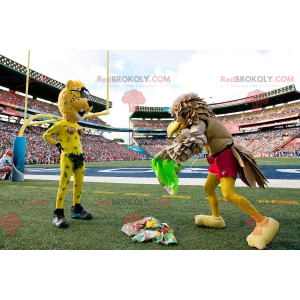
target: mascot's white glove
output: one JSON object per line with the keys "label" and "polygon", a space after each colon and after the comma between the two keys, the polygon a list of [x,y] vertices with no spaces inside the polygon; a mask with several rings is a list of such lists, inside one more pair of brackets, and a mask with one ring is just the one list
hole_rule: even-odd
{"label": "mascot's white glove", "polygon": [[207,139],[204,133],[206,129],[206,124],[200,120],[197,125],[192,125],[190,129],[183,129],[179,135],[173,143],[169,144],[166,148],[162,150],[157,154],[157,158],[162,159],[174,160],[177,164],[181,164],[181,162],[185,162],[194,155],[200,153],[203,147],[207,143]]}

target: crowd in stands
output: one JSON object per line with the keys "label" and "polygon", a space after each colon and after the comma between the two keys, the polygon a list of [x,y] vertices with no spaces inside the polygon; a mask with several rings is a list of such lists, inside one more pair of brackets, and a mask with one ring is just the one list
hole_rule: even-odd
{"label": "crowd in stands", "polygon": [[136,138],[135,141],[138,145],[141,148],[148,154],[152,157],[166,146],[166,138],[164,137],[145,137],[141,138]]}
{"label": "crowd in stands", "polygon": [[[300,156],[300,145],[296,143],[288,146],[283,146],[300,132],[299,127],[290,128],[272,129],[234,135],[234,142],[249,150],[256,156]],[[111,161],[138,160],[147,159],[147,156],[141,154],[133,151],[100,135],[95,135],[87,134],[82,137],[82,145],[88,162],[99,161]],[[42,140],[42,135],[46,128],[38,127],[30,127],[26,129],[25,135],[27,138],[26,161],[29,164],[48,163],[59,163],[59,154],[56,148]],[[300,113],[300,102],[296,102],[291,104],[245,113],[224,116],[220,117],[221,122],[234,124],[237,123],[243,124],[260,121],[277,119],[281,117],[286,117]],[[19,132],[21,125],[16,123],[9,123],[0,121],[0,157],[4,154],[7,149],[12,149],[13,139]],[[166,143],[165,137],[145,137],[135,138],[135,142],[147,153],[152,157],[158,152],[165,147]],[[27,108],[42,112],[56,115],[60,115],[57,104],[33,99],[29,98]],[[171,120],[131,120],[133,129],[166,129]],[[0,99],[7,103],[24,106],[24,97],[14,92],[7,92],[0,89]],[[96,117],[85,121],[108,126],[105,122]]]}
{"label": "crowd in stands", "polygon": [[[276,151],[269,156],[271,157],[300,157],[300,150],[292,150],[288,150],[284,148],[285,149],[283,149]],[[297,149],[299,149],[300,147],[297,147]]]}
{"label": "crowd in stands", "polygon": [[[298,155],[299,146],[296,146],[292,149],[285,149],[285,152],[281,151],[279,155],[275,150],[287,142],[300,131],[299,127],[279,129],[278,130],[270,129],[258,131],[254,133],[246,133],[234,135],[234,141],[252,152],[256,156],[269,156],[273,155],[290,156],[294,156]],[[263,109],[263,110],[218,117],[223,122],[233,124],[237,123],[242,124],[259,122],[267,120],[274,120],[295,115],[300,115],[300,101],[272,108]],[[164,139],[157,137],[159,138],[136,138],[135,140],[142,149],[151,156],[153,156],[159,151],[165,147],[165,143]],[[170,120],[131,120],[133,129],[166,129],[170,122]]]}
{"label": "crowd in stands", "polygon": [[53,103],[52,105],[52,103],[40,101],[36,99],[28,98],[28,108],[31,109],[41,112],[47,113],[59,116],[61,115],[60,113],[57,105]]}
{"label": "crowd in stands", "polygon": [[166,129],[168,125],[170,122],[170,120],[131,120],[132,127],[134,130],[139,129]]}
{"label": "crowd in stands", "polygon": [[263,131],[259,131],[254,133],[249,133],[234,135],[234,142],[242,146],[251,152],[255,156],[268,156],[273,155],[273,152],[282,145],[290,140],[300,132],[300,127],[293,127],[295,128],[290,128],[276,129],[278,130],[271,129]]}
{"label": "crowd in stands", "polygon": [[[41,112],[45,112],[51,114],[58,115],[56,116],[61,116],[58,106],[54,103],[47,102],[41,101],[35,99],[29,98],[28,104],[28,108],[30,108]],[[87,122],[96,124],[100,125],[109,126],[108,124],[99,118],[98,117],[95,117],[84,120]]]}
{"label": "crowd in stands", "polygon": [[[276,107],[263,109],[255,111],[251,111],[237,114],[222,116],[218,118],[224,123],[233,124],[245,124],[249,123],[262,122],[268,120],[276,120],[280,118],[287,118],[296,115],[300,115],[300,101],[289,104],[281,105]],[[132,127],[134,130],[139,129],[166,129],[170,122],[170,120],[131,120]]]}
{"label": "crowd in stands", "polygon": [[220,117],[220,120],[225,123],[232,124],[244,124],[249,123],[262,122],[268,120],[275,120],[281,118],[287,118],[294,115],[298,115],[299,117],[300,111],[300,102],[296,102],[289,104],[283,105],[272,108],[268,108],[256,111],[242,113],[224,116]]}
{"label": "crowd in stands", "polygon": [[[288,142],[300,132],[300,127],[260,131],[253,133],[240,134],[234,135],[234,142],[244,147],[250,151],[256,156],[300,156],[300,143],[295,143],[281,148],[279,147]],[[85,134],[82,138],[82,143],[87,162],[104,161],[121,161],[140,160],[147,159],[146,156],[131,150],[100,135]],[[30,127],[25,130],[25,135],[27,139],[26,154],[26,164],[50,164],[59,162],[59,154],[56,147],[43,141],[42,136],[47,128],[35,127]],[[13,143],[13,138],[18,134],[21,125],[16,123],[0,122],[0,158],[8,149],[12,149]],[[146,137],[142,138],[135,138],[135,142],[147,153],[152,157],[166,146],[166,139],[162,137]]]}
{"label": "crowd in stands", "polygon": [[23,102],[24,104],[24,97],[23,97],[17,93],[11,92],[10,90],[9,92],[2,89],[0,89],[0,100],[8,103],[14,105],[22,105]]}
{"label": "crowd in stands", "polygon": [[143,160],[147,159],[147,156],[131,150],[125,147],[102,136],[88,135],[84,135],[82,139],[83,150],[86,156],[86,162],[101,161],[128,161]]}
{"label": "crowd in stands", "polygon": [[[28,109],[30,109],[38,111],[42,113],[52,114],[57,116],[61,116],[57,104],[46,101],[42,101],[28,97]],[[25,101],[25,97],[22,96],[16,92],[16,93],[12,91],[7,92],[1,89],[0,90],[0,97],[1,101],[7,102],[7,103],[20,106],[24,106]],[[87,122],[96,124],[100,125],[109,126],[106,122],[97,117],[93,117],[85,120]],[[2,93],[5,96],[1,97]]]}
{"label": "crowd in stands", "polygon": [[[107,139],[100,135],[85,134],[82,138],[83,153],[85,153],[87,162],[104,161],[125,161],[142,160],[147,159],[147,156],[131,150],[108,139]],[[43,141],[42,136],[46,129],[47,128],[36,127],[28,127],[25,132],[26,141],[26,164],[50,164],[59,162],[59,153],[55,146],[52,145]],[[13,139],[19,132],[21,126],[20,124],[4,122],[0,121],[0,158],[8,149],[12,149],[13,145]]]}
{"label": "crowd in stands", "polygon": [[[287,144],[283,147],[284,148],[279,149],[275,152],[274,152],[272,156],[279,157],[291,157],[296,156],[300,157],[300,142],[299,138],[291,141],[292,142]],[[297,141],[299,142],[292,143],[294,141],[298,140]]]}
{"label": "crowd in stands", "polygon": [[[275,150],[284,144],[290,141],[295,136],[300,133],[300,127],[294,127],[292,128],[285,128],[276,130],[272,129],[250,133],[237,134],[233,136],[235,143],[242,146],[247,149],[255,156],[279,156],[279,152]],[[166,144],[166,139],[162,137],[145,137],[141,138],[135,138],[134,141],[147,153],[152,157],[158,152],[164,148]],[[284,149],[285,152],[281,151],[280,156],[297,156],[300,150],[300,143],[299,143]]]}
{"label": "crowd in stands", "polygon": [[[144,137],[142,138],[135,138],[134,140],[140,148],[142,148],[149,156],[154,157],[158,152],[166,147],[166,138],[164,137]],[[200,154],[193,156],[192,159],[201,158],[206,158],[208,154],[204,154],[200,153]],[[168,138],[168,140],[172,141],[173,139]]]}

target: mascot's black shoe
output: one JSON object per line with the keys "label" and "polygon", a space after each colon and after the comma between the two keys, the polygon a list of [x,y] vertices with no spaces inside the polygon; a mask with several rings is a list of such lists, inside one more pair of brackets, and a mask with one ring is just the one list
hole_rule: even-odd
{"label": "mascot's black shoe", "polygon": [[52,225],[57,227],[58,228],[64,228],[68,227],[68,223],[66,219],[65,220],[64,211],[63,209],[57,209],[53,211],[55,212],[54,213],[52,221]]}
{"label": "mascot's black shoe", "polygon": [[91,213],[87,212],[81,205],[82,204],[77,204],[74,206],[72,206],[71,211],[71,217],[77,219],[89,220],[93,218],[92,217]]}

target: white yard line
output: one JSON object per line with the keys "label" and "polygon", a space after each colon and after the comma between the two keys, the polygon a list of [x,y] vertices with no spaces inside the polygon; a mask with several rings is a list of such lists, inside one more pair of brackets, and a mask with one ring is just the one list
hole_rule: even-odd
{"label": "white yard line", "polygon": [[[86,182],[105,183],[128,184],[150,184],[157,185],[159,184],[156,178],[146,178],[124,177],[105,177],[85,176],[84,181]],[[271,188],[298,188],[299,190],[300,184],[300,180],[271,179],[269,179],[269,184],[267,185]],[[180,178],[179,185],[193,186],[196,185],[200,186],[204,186],[206,179],[204,178]],[[54,175],[29,175],[25,174],[25,179],[43,180],[59,181],[60,176]],[[240,179],[237,179],[236,186],[239,187],[247,187]]]}

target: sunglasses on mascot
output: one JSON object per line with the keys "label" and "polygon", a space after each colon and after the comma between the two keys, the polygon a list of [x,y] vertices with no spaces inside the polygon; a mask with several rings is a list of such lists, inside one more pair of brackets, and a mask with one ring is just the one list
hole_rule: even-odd
{"label": "sunglasses on mascot", "polygon": [[84,87],[79,91],[77,90],[69,90],[72,92],[77,92],[81,94],[81,98],[84,98],[89,99],[90,95],[89,91]]}

